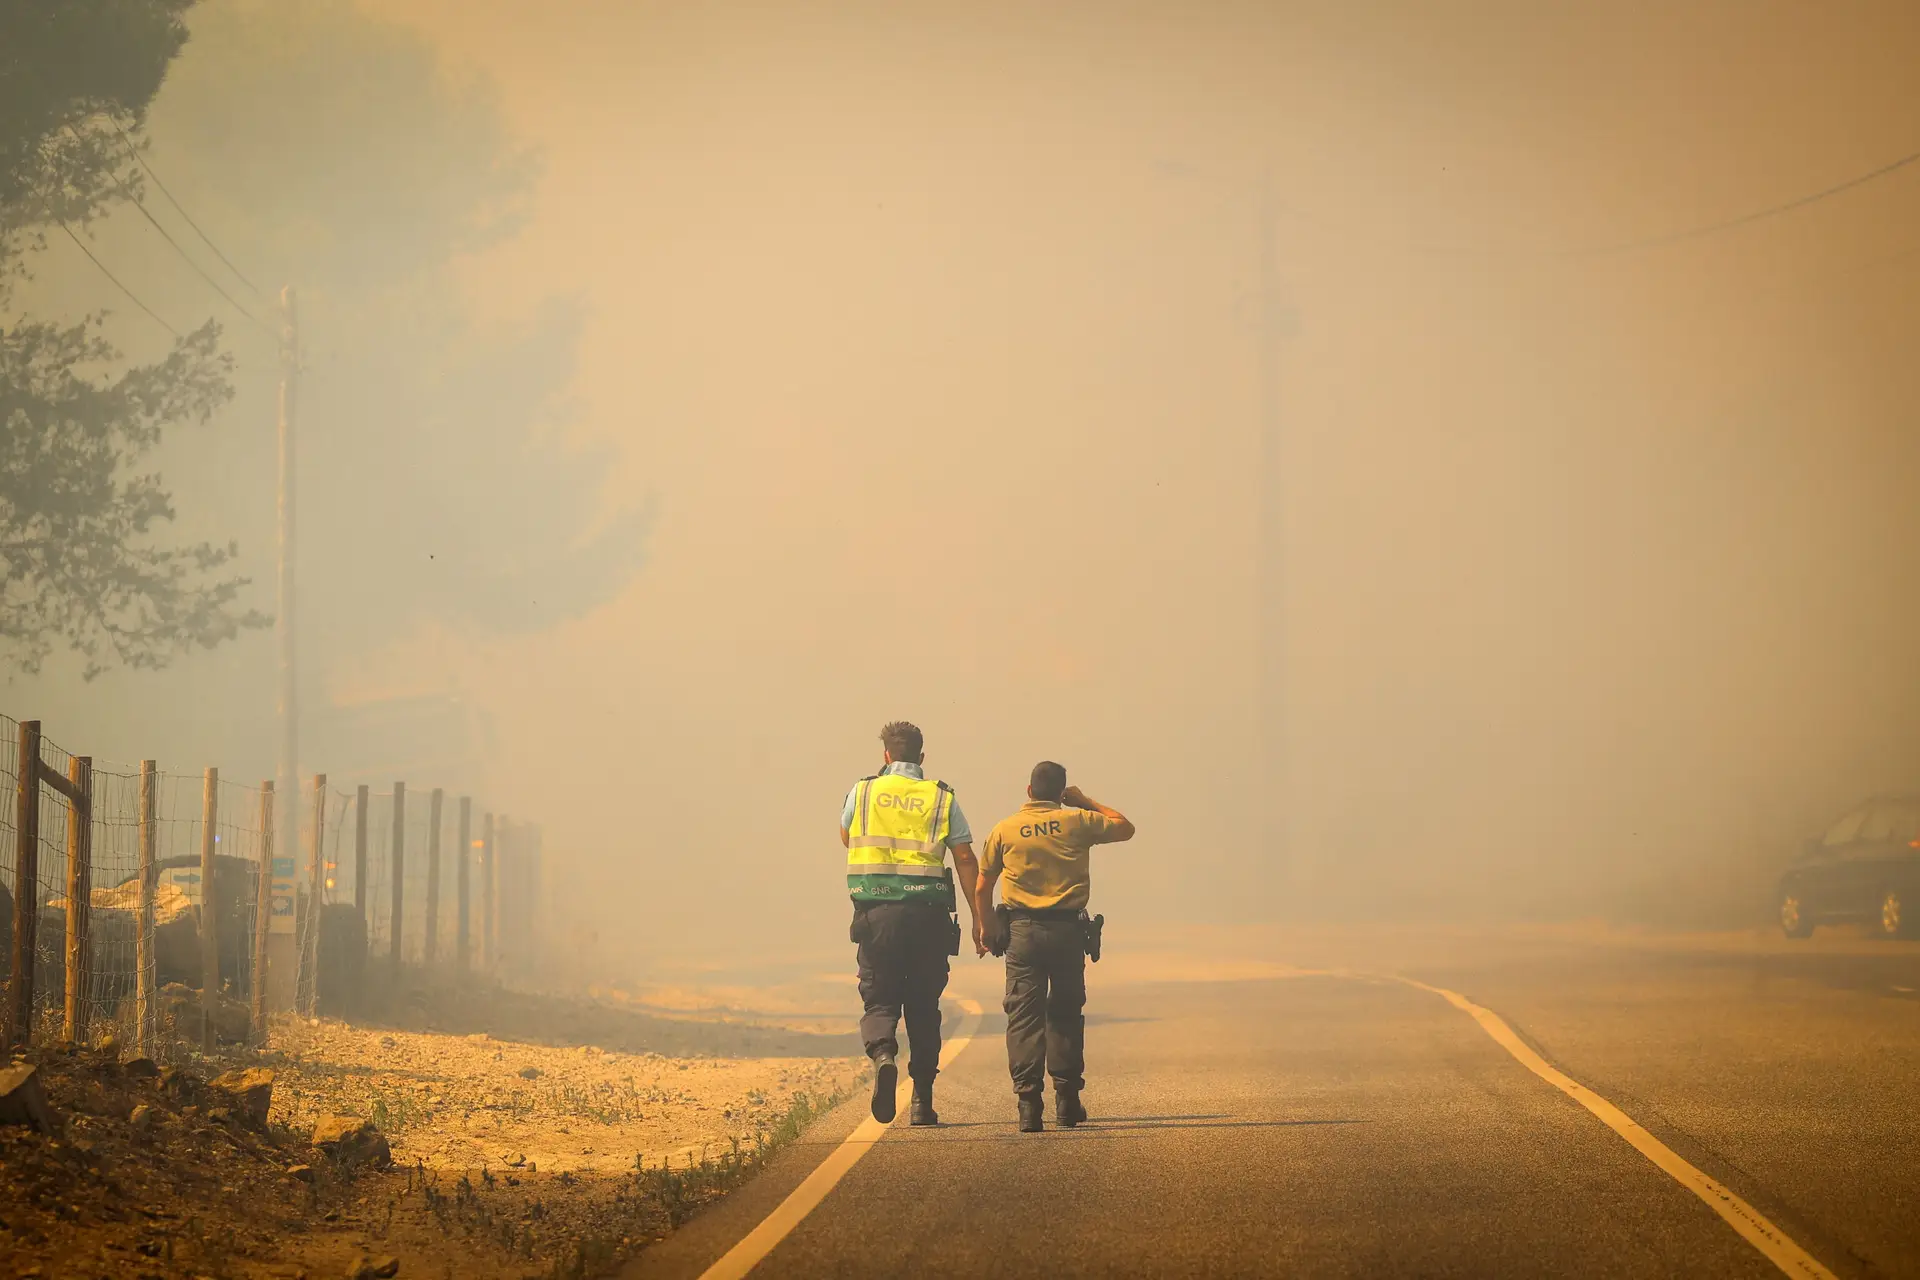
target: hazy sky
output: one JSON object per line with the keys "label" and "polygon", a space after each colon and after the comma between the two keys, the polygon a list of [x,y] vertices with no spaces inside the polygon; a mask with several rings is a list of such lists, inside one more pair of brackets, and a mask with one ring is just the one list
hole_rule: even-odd
{"label": "hazy sky", "polygon": [[[557,297],[580,308],[566,438],[608,447],[606,510],[653,503],[644,565],[607,604],[516,638],[430,621],[329,674],[330,687],[459,689],[489,716],[488,793],[545,823],[555,854],[591,871],[586,909],[652,947],[729,945],[685,904],[725,899],[737,932],[806,941],[843,927],[834,813],[844,787],[876,762],[881,721],[914,718],[979,828],[1017,804],[1027,767],[1043,756],[1140,821],[1141,840],[1103,860],[1095,892],[1112,913],[1248,917],[1293,905],[1398,911],[1410,901],[1563,907],[1752,878],[1855,793],[1920,780],[1920,699],[1907,638],[1915,618],[1914,281],[1920,166],[1781,218],[1665,246],[1585,254],[1739,216],[1844,181],[1920,148],[1920,12],[1903,3],[1525,4],[678,5],[490,0],[367,0],[366,9],[423,33],[454,77],[485,82],[503,128],[541,163],[524,229],[452,266],[474,324],[507,324]],[[1282,208],[1274,239],[1294,329],[1281,344],[1288,789],[1271,795],[1250,761],[1257,436],[1256,183],[1265,171]],[[120,720],[88,720],[140,752],[139,690],[206,679],[213,659],[150,683],[120,679]],[[1254,834],[1263,805],[1283,804],[1306,878],[1278,877]]]}

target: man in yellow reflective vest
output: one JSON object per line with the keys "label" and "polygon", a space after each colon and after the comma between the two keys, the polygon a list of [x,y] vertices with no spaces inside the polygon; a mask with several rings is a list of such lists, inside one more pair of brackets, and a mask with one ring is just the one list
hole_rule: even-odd
{"label": "man in yellow reflective vest", "polygon": [[[969,827],[950,786],[924,775],[923,734],[913,723],[893,722],[882,728],[883,770],[854,784],[843,805],[839,833],[848,853],[847,882],[855,913],[849,936],[856,943],[860,992],[864,1007],[860,1035],[876,1069],[871,1108],[875,1120],[890,1123],[896,1114],[898,1027],[903,1011],[910,1048],[909,1075],[913,1083],[909,1118],[912,1125],[937,1125],[932,1092],[940,1055],[940,999],[949,978],[948,957],[959,953],[959,934],[954,873],[965,890],[976,954],[985,954],[984,933],[972,892],[979,875]],[[951,851],[953,870],[944,864]]]}

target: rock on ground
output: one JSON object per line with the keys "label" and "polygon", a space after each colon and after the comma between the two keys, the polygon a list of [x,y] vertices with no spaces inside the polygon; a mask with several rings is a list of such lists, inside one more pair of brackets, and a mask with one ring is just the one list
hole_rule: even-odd
{"label": "rock on ground", "polygon": [[56,1132],[57,1121],[47,1102],[37,1068],[32,1065],[19,1065],[0,1070],[0,1124],[25,1125],[45,1134]]}
{"label": "rock on ground", "polygon": [[273,1085],[277,1074],[269,1068],[232,1069],[208,1082],[209,1088],[224,1097],[235,1114],[252,1126],[259,1127],[266,1124],[271,1105]]}
{"label": "rock on ground", "polygon": [[327,1115],[317,1122],[312,1139],[314,1147],[343,1165],[385,1167],[392,1161],[390,1148],[386,1138],[371,1121],[351,1116]]}
{"label": "rock on ground", "polygon": [[[169,983],[159,992],[159,1014],[162,1025],[175,1037],[190,1044],[199,1041],[205,1015],[201,992],[179,983]],[[216,1042],[228,1044],[245,1044],[252,1036],[251,1010],[247,1004],[216,992],[213,1011],[213,1026]]]}

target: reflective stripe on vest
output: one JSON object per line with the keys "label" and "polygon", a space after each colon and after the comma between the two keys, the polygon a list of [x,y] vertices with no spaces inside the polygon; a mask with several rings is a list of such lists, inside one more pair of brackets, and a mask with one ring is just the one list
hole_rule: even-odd
{"label": "reflective stripe on vest", "polygon": [[950,793],[936,782],[892,773],[862,780],[856,787],[853,824],[849,829],[847,878],[850,896],[855,902],[929,901],[954,909],[955,895],[950,872],[945,864],[952,809]]}

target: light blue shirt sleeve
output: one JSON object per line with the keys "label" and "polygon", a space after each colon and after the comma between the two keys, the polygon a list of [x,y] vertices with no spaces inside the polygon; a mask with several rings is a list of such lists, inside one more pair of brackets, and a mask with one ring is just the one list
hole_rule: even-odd
{"label": "light blue shirt sleeve", "polygon": [[950,850],[964,844],[971,844],[973,837],[966,818],[955,795],[952,801],[950,819],[950,831],[947,843]]}
{"label": "light blue shirt sleeve", "polygon": [[858,785],[849,789],[844,802],[840,822],[840,826],[843,831],[850,830],[853,822],[855,801]]}

